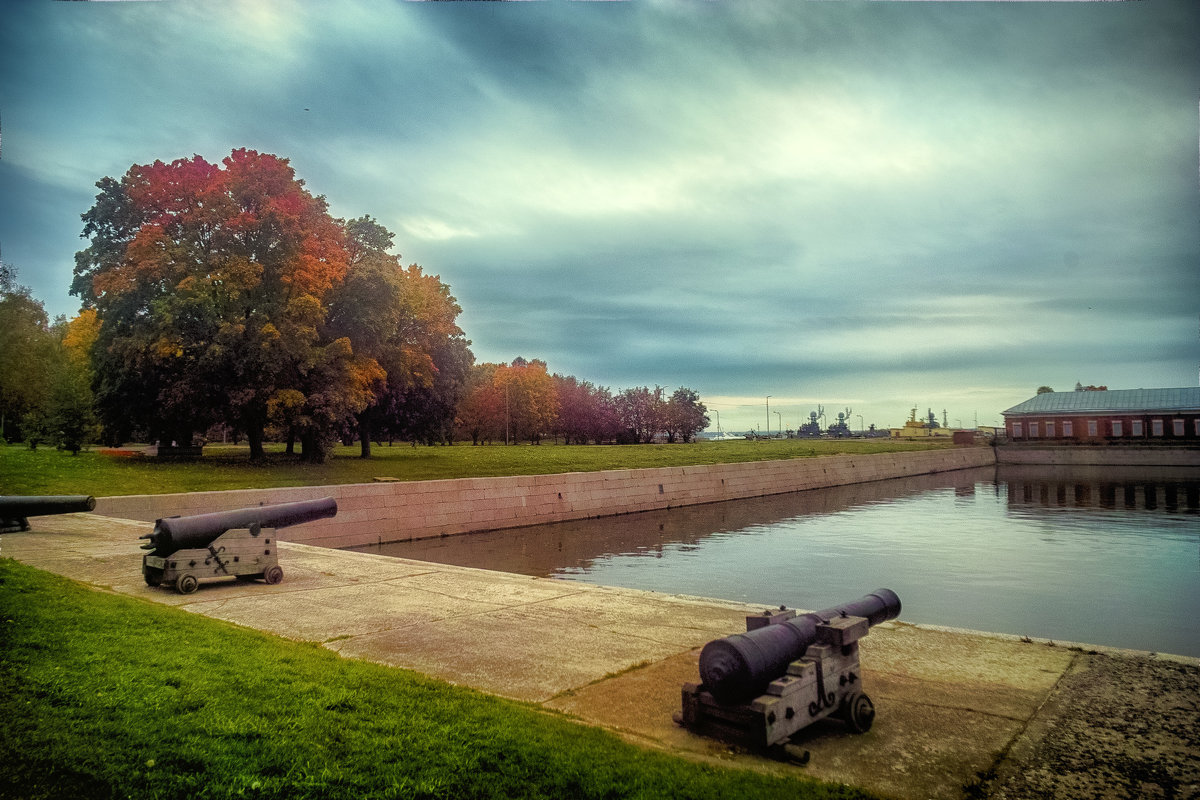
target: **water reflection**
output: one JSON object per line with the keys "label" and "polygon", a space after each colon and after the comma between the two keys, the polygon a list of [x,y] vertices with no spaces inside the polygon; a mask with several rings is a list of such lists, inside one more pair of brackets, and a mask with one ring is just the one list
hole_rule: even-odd
{"label": "water reflection", "polygon": [[555,523],[448,537],[360,546],[353,550],[427,561],[545,577],[569,571],[574,574],[585,573],[593,562],[617,554],[636,554],[660,559],[666,551],[686,553],[697,552],[704,541],[722,534],[767,528],[786,520],[842,512],[855,507],[875,503],[888,503],[935,489],[952,487],[956,497],[969,498],[974,495],[977,481],[992,479],[995,468],[982,468],[771,496],[747,501],[733,501],[591,519]]}
{"label": "water reflection", "polygon": [[1011,508],[1034,512],[1037,508],[1076,508],[1200,514],[1200,482],[1196,476],[1197,470],[1188,468],[1152,467],[1133,468],[1002,465],[997,469],[997,482],[1008,485],[1009,504]]}
{"label": "water reflection", "polygon": [[810,491],[765,498],[358,549],[410,558],[608,585],[802,608],[822,608],[884,585],[897,591],[904,602],[904,620],[1200,656],[1200,469],[1128,470],[1006,466]]}

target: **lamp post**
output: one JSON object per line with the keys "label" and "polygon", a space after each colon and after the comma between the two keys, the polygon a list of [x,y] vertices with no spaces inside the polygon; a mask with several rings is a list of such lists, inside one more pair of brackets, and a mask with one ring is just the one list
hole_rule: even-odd
{"label": "lamp post", "polygon": [[766,395],[767,425],[766,434],[769,438],[770,433],[769,424],[770,409],[769,408],[769,399],[772,395]]}
{"label": "lamp post", "polygon": [[776,411],[775,413],[778,419],[779,425],[778,432],[781,436],[782,432],[782,421],[781,412]]}

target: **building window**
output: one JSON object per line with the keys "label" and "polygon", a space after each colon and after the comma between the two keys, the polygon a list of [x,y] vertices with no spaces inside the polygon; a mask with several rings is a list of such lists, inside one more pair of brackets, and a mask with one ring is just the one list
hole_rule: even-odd
{"label": "building window", "polygon": [[1143,421],[1140,419],[1135,419],[1131,421],[1131,436],[1135,437],[1139,437],[1143,436]]}
{"label": "building window", "polygon": [[1200,438],[1200,417],[1194,418],[1194,435]]}
{"label": "building window", "polygon": [[1159,437],[1163,436],[1163,420],[1159,419],[1153,419],[1151,422],[1152,436]]}
{"label": "building window", "polygon": [[1046,421],[1045,424],[1045,434],[1047,438],[1053,438],[1055,435],[1055,423],[1052,421]]}
{"label": "building window", "polygon": [[1177,437],[1183,437],[1185,434],[1184,423],[1184,419],[1175,419],[1173,422],[1173,434]]}
{"label": "building window", "polygon": [[1112,420],[1112,437],[1119,437],[1123,436],[1123,424],[1122,420]]}
{"label": "building window", "polygon": [[1038,422],[1032,420],[1029,425],[1029,438],[1037,438],[1039,435],[1039,431]]}
{"label": "building window", "polygon": [[1088,420],[1087,425],[1088,437],[1096,437],[1098,434],[1098,425],[1097,420]]}
{"label": "building window", "polygon": [[1073,422],[1070,420],[1063,420],[1063,436],[1069,438],[1073,436]]}
{"label": "building window", "polygon": [[1020,422],[1012,422],[1012,434],[1013,438],[1020,438],[1023,436],[1022,423]]}

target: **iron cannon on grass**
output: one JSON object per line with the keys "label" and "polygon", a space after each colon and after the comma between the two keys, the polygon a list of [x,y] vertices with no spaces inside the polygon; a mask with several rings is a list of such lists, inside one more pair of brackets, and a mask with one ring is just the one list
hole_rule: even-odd
{"label": "iron cannon on grass", "polygon": [[675,714],[675,722],[694,731],[801,761],[807,760],[790,749],[790,740],[800,731],[819,720],[831,717],[842,720],[853,732],[866,733],[874,722],[874,705],[862,689],[858,642],[873,626],[900,616],[901,601],[890,589],[880,589],[852,602],[804,615],[784,608],[746,617],[747,631],[707,643],[700,654],[700,683],[685,683],[682,690],[682,710]]}
{"label": "iron cannon on grass", "polygon": [[93,511],[96,504],[94,497],[81,495],[64,495],[60,496],[0,496],[0,533],[30,531],[28,517]]}
{"label": "iron cannon on grass", "polygon": [[231,576],[241,580],[261,579],[270,585],[282,581],[283,572],[278,563],[277,544],[274,532],[278,529],[334,516],[338,513],[336,499],[324,499],[261,506],[223,512],[157,519],[153,532],[139,537],[150,540],[141,549],[150,551],[143,556],[142,573],[149,586],[172,585],[182,594],[196,591],[199,579]]}

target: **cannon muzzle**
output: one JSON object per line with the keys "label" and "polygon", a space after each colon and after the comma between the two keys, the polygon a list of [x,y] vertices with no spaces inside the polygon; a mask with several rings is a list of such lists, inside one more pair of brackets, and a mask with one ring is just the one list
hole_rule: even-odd
{"label": "cannon muzzle", "polygon": [[207,547],[212,541],[231,529],[257,527],[282,528],[335,516],[337,512],[337,503],[333,497],[323,499],[261,506],[223,512],[218,512],[182,517],[170,517],[157,520],[153,532],[139,537],[150,540],[141,549],[153,551],[153,555],[165,557],[178,550]]}
{"label": "cannon muzzle", "polygon": [[879,589],[853,602],[811,613],[800,615],[782,622],[710,642],[702,649],[699,666],[702,683],[715,699],[725,703],[739,702],[761,694],[770,682],[785,673],[789,664],[803,656],[808,647],[817,640],[817,626],[838,617],[856,616],[866,618],[870,626],[896,618],[901,612],[901,603],[897,595],[889,589]]}
{"label": "cannon muzzle", "polygon": [[13,532],[29,530],[27,517],[83,512],[88,512],[94,510],[96,502],[93,496],[76,495],[72,496],[0,496],[0,532]]}

